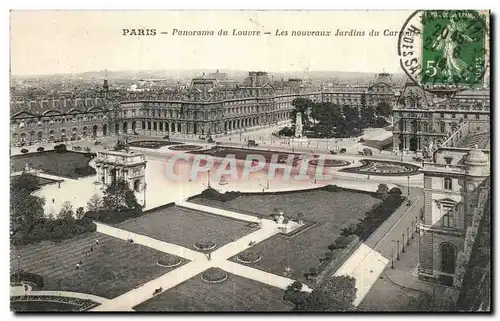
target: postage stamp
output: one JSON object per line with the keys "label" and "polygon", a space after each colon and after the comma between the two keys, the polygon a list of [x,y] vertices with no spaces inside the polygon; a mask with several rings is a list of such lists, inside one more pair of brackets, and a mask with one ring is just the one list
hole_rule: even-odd
{"label": "postage stamp", "polygon": [[473,10],[427,10],[414,12],[407,20],[400,34],[398,45],[398,51],[402,68],[409,77],[424,88],[448,86],[461,87],[481,87],[488,64],[489,47],[488,26],[488,17],[486,13]]}

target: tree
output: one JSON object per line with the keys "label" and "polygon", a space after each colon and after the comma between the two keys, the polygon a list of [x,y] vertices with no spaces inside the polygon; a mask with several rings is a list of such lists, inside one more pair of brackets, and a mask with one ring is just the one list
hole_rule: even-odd
{"label": "tree", "polygon": [[381,198],[385,198],[387,195],[389,191],[389,189],[387,185],[385,184],[379,184],[376,192]]}
{"label": "tree", "polygon": [[87,204],[87,210],[91,212],[97,212],[103,209],[103,203],[102,199],[98,194],[94,194],[90,199]]}
{"label": "tree", "polygon": [[312,291],[310,295],[308,295],[302,304],[297,304],[294,310],[297,311],[322,311],[326,312],[343,311],[352,311],[354,307],[353,303],[356,297],[355,279],[353,277],[345,276],[334,276]]}
{"label": "tree", "polygon": [[133,191],[131,191],[127,183],[123,179],[119,179],[105,189],[103,200],[103,209],[109,211],[113,210],[122,211],[131,210],[141,208],[137,200]]}
{"label": "tree", "polygon": [[85,212],[84,207],[78,207],[76,211],[76,218],[78,219],[82,219],[84,216]]}
{"label": "tree", "polygon": [[12,177],[10,184],[11,195],[13,193],[22,193],[20,194],[26,193],[28,194],[34,191],[38,188],[38,179],[34,176],[29,174],[23,173],[23,174]]}
{"label": "tree", "polygon": [[394,187],[390,189],[389,192],[390,195],[395,195],[399,196],[403,194],[402,193],[401,189],[397,187]]}
{"label": "tree", "polygon": [[43,198],[31,195],[26,195],[23,197],[23,201],[16,204],[11,203],[11,219],[13,226],[13,230],[16,231],[21,230],[25,234],[29,234],[35,223],[39,220],[44,217],[44,211],[45,199]]}
{"label": "tree", "polygon": [[[295,108],[290,114],[292,124],[295,125],[296,117],[297,112],[301,112],[302,115],[305,116],[308,110],[314,106],[314,104],[311,100],[302,98],[297,98],[292,101],[292,106]],[[303,117],[302,120],[304,125],[307,125],[308,121],[308,117]]]}
{"label": "tree", "polygon": [[73,207],[71,203],[72,202],[66,201],[63,203],[58,216],[59,219],[67,219],[67,220],[75,218],[74,217]]}

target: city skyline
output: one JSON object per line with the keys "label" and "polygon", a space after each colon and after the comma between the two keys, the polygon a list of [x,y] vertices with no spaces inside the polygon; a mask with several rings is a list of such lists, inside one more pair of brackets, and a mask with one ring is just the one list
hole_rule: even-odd
{"label": "city skyline", "polygon": [[[15,76],[74,74],[106,69],[110,71],[141,70],[225,69],[246,70],[262,70],[272,72],[326,71],[379,73],[383,70],[390,73],[401,73],[397,51],[397,36],[383,36],[384,30],[398,31],[410,13],[405,11],[351,11],[347,12],[335,11],[284,11],[278,16],[270,11],[183,11],[144,11],[131,13],[126,11],[14,11],[11,14],[11,74]],[[216,34],[221,29],[227,30],[260,31],[261,36],[171,36],[172,29],[185,30],[214,30]],[[278,36],[280,31],[332,31],[331,36]],[[157,36],[123,36],[123,29],[146,28],[156,30]],[[365,31],[365,36],[332,36],[338,31]],[[378,30],[381,34],[375,37],[368,36],[369,30]],[[161,32],[170,32],[162,36]]]}

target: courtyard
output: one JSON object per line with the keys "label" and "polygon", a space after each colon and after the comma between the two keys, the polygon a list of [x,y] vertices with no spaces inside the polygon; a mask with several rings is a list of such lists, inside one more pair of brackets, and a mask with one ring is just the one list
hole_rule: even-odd
{"label": "courtyard", "polygon": [[20,155],[11,156],[11,169],[15,172],[25,171],[27,163],[31,169],[40,170],[44,173],[62,177],[75,178],[90,176],[95,174],[95,170],[88,164],[92,157],[90,155],[83,153],[69,151],[62,153],[58,153],[55,151],[45,151],[43,152],[31,153]]}
{"label": "courtyard", "polygon": [[232,219],[213,215],[209,213],[200,212],[178,206],[172,206],[155,210],[135,219],[123,223],[117,226],[121,229],[143,235],[162,241],[182,246],[194,250],[199,250],[194,247],[194,243],[203,242],[211,242],[215,243],[215,249],[240,238],[256,230],[256,228],[249,227],[248,222],[239,221]]}
{"label": "courtyard", "polygon": [[294,305],[283,300],[283,290],[252,280],[228,273],[228,277],[224,282],[216,284],[211,284],[203,281],[199,275],[196,276],[169,290],[135,307],[134,310],[142,312],[157,311],[193,312],[198,311],[208,312],[211,311],[215,312],[244,311],[260,312],[273,311],[290,311]]}
{"label": "courtyard", "polygon": [[[12,271],[22,270],[26,272],[34,273],[42,276],[44,280],[44,287],[40,290],[55,290],[86,293],[108,298],[113,298],[146,282],[174,269],[161,266],[156,263],[166,255],[161,252],[96,232],[77,237],[57,243],[45,241],[41,243],[15,247],[11,249],[10,263]],[[76,265],[81,261],[82,263],[80,269],[76,269]],[[177,268],[188,261],[181,258],[182,262]],[[97,239],[100,245],[94,244]],[[93,251],[89,250],[93,245]]]}
{"label": "courtyard", "polygon": [[[269,217],[277,207],[284,212],[285,217],[296,218],[298,213],[302,213],[304,220],[316,222],[314,226],[290,238],[276,235],[252,247],[252,251],[258,252],[262,257],[260,261],[250,265],[251,266],[272,273],[282,275],[287,267],[291,268],[291,278],[300,280],[307,283],[304,273],[308,272],[311,267],[317,267],[328,251],[328,247],[340,235],[341,229],[365,217],[365,213],[381,201],[367,194],[347,191],[331,192],[319,190],[282,193],[243,195],[224,203],[218,201],[196,198],[190,201],[195,203],[238,211],[246,214],[253,213]],[[237,258],[233,256],[232,261],[237,262]]]}

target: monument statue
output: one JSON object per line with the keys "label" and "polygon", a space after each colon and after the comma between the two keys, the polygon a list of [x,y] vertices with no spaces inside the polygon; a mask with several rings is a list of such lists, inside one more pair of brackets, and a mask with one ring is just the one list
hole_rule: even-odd
{"label": "monument statue", "polygon": [[295,132],[295,137],[298,138],[302,137],[303,126],[302,123],[302,114],[299,112],[298,111],[296,115]]}

